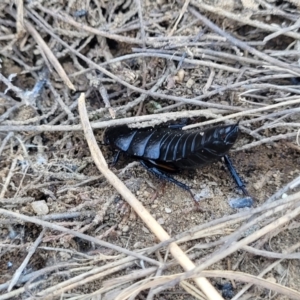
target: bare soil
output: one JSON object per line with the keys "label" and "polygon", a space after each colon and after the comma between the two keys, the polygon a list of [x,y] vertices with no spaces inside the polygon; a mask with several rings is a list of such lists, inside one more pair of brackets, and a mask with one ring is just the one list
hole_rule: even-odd
{"label": "bare soil", "polygon": [[[133,124],[142,126],[162,123],[167,117],[155,115],[161,113],[191,111],[202,108],[212,116],[193,118],[193,124],[244,111],[244,115],[224,121],[231,123],[240,120],[241,134],[230,155],[251,196],[255,199],[253,208],[235,209],[230,207],[229,200],[244,197],[221,161],[193,171],[183,171],[174,178],[190,186],[200,200],[197,206],[189,194],[175,185],[156,178],[131,158],[124,155],[111,168],[172,238],[185,234],[186,239],[179,244],[197,266],[215,255],[230,236],[256,217],[258,221],[237,236],[231,245],[270,225],[266,232],[247,244],[251,249],[242,247],[211,264],[206,270],[217,270],[219,274],[208,279],[225,299],[231,299],[249,282],[254,284],[238,299],[300,299],[299,237],[299,215],[289,216],[299,208],[299,197],[276,211],[266,209],[256,214],[252,210],[261,207],[278,191],[277,201],[300,191],[290,183],[299,176],[299,146],[296,141],[299,124],[299,58],[299,32],[293,28],[264,42],[265,38],[273,32],[269,27],[287,27],[295,24],[300,16],[299,3],[292,1],[197,1],[189,3],[186,9],[180,1],[94,1],[71,1],[67,4],[53,0],[19,4],[12,7],[8,1],[0,2],[0,58],[2,62],[0,85],[0,231],[0,299],[30,299],[35,296],[50,299],[207,299],[184,284],[188,282],[197,288],[191,279],[159,291],[144,287],[132,297],[116,298],[127,289],[144,285],[151,277],[163,278],[183,272],[165,246],[152,250],[160,242],[134,211],[99,172],[91,156],[84,133],[74,125],[80,124],[77,101],[80,92],[86,92],[86,105],[90,120],[101,125],[93,131],[108,164],[113,161],[113,151],[103,143],[104,121],[123,120],[135,116],[153,115],[153,119]],[[143,275],[140,271],[148,271],[153,265],[146,261],[138,260],[121,263],[121,259],[131,257],[115,250],[49,227],[41,234],[43,227],[34,222],[23,221],[23,215],[50,222],[144,255],[166,264],[160,273],[156,270]],[[199,12],[219,28],[237,39],[240,44],[215,32],[210,26],[200,21],[190,8]],[[196,239],[191,233],[197,226],[225,218],[218,228],[213,226],[196,231]],[[249,217],[231,222],[225,217],[249,211]],[[45,80],[45,88],[36,94],[32,88],[40,79]],[[275,255],[287,252],[295,254],[294,259],[281,259]],[[9,289],[9,284],[24,262],[16,284]],[[142,99],[139,89],[149,90],[155,86],[153,93]],[[49,53],[55,56],[65,73],[59,72]],[[39,43],[28,22],[46,43],[46,47]],[[40,202],[46,211],[40,215],[33,205]],[[96,70],[93,62],[117,77]],[[183,102],[201,95],[201,103]],[[265,270],[261,284],[244,274],[257,278]],[[276,222],[285,216],[288,220],[277,227]],[[178,25],[173,27],[182,9],[183,15]],[[295,101],[279,108],[270,105]],[[271,107],[264,111],[246,112],[263,107]],[[233,271],[230,278],[222,271]],[[167,96],[182,97],[181,102]],[[8,212],[16,212],[20,217],[12,216]],[[245,82],[237,87],[231,85],[239,82]],[[24,263],[32,248],[32,256]],[[227,291],[223,285],[233,284]],[[69,282],[63,288],[60,282]],[[67,281],[75,277],[74,284]],[[68,77],[76,92],[68,83]],[[139,15],[140,4],[143,18]],[[76,51],[88,59],[84,60]],[[129,56],[140,52],[145,54]],[[67,48],[61,40],[72,48]],[[41,241],[34,245],[40,236]]]}

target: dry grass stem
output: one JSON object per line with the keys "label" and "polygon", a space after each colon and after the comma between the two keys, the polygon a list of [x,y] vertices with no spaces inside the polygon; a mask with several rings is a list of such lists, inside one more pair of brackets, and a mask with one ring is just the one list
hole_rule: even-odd
{"label": "dry grass stem", "polygon": [[[167,240],[170,238],[166,231],[165,231],[149,213],[135,197],[121,181],[108,169],[107,164],[99,148],[92,131],[88,118],[85,106],[85,101],[84,94],[82,94],[78,100],[79,110],[82,124],[85,135],[87,141],[93,158],[98,168],[101,172],[137,213],[147,226],[156,236],[161,241]],[[170,251],[175,258],[185,270],[191,270],[195,268],[195,266],[192,262],[174,242],[169,245]],[[195,282],[209,299],[222,299],[218,293],[210,283],[204,278],[200,277],[194,279]]]}
{"label": "dry grass stem", "polygon": [[45,232],[45,229],[43,229],[33,245],[29,248],[28,253],[22,264],[20,266],[16,271],[13,277],[12,278],[8,288],[8,291],[9,293],[16,284],[19,279],[19,278],[26,267],[30,259],[35,252],[37,247],[38,247],[41,242]]}
{"label": "dry grass stem", "polygon": [[55,224],[32,217],[30,217],[16,213],[13,213],[7,210],[1,209],[0,208],[0,213],[4,215],[12,217],[37,224],[51,229],[56,230],[70,234],[92,242],[101,246],[113,249],[119,252],[124,253],[149,262],[155,265],[159,265],[159,263],[158,262],[154,260],[134,252],[125,249],[106,242],[97,239],[86,235],[75,231],[73,230],[62,227]]}

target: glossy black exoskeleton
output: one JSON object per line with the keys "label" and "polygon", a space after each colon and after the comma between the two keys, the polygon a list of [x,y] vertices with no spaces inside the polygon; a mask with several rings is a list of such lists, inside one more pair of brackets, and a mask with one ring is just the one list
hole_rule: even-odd
{"label": "glossy black exoskeleton", "polygon": [[[160,178],[165,179],[174,183],[192,194],[189,187],[173,178],[169,174],[176,173],[183,169],[194,169],[211,163],[223,157],[227,157],[226,155],[237,140],[239,129],[238,124],[226,125],[209,128],[205,130],[199,130],[185,131],[178,128],[173,129],[169,127],[139,128],[130,128],[124,125],[109,128],[105,131],[104,142],[121,152],[123,152],[130,156],[140,160],[143,166]],[[238,185],[245,192],[244,186],[241,180],[234,177],[237,173],[231,170],[230,171]],[[226,166],[232,167],[231,163]]]}

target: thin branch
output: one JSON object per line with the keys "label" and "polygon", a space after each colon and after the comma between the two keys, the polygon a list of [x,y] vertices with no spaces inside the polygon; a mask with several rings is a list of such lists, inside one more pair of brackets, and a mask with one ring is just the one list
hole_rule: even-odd
{"label": "thin branch", "polygon": [[[36,42],[40,47],[47,57],[61,78],[70,89],[75,91],[75,87],[74,86],[68,77],[66,73],[61,65],[48,46],[45,42],[40,35],[29,21],[24,22],[26,30],[32,35]],[[7,12],[10,13],[14,18],[15,14],[13,13]]]}
{"label": "thin branch", "polygon": [[[241,18],[240,15],[227,11],[223,9],[219,6],[219,7],[209,5],[201,1],[192,0],[192,5],[194,5],[199,8],[221,16],[235,21],[238,22],[258,28],[259,28],[266,31],[272,32],[276,32],[278,31],[278,27],[266,24],[257,20],[252,20],[249,18],[245,17]],[[290,37],[296,40],[300,40],[300,34],[296,32],[290,32],[292,31],[288,32],[283,32],[282,34]]]}
{"label": "thin branch", "polygon": [[8,292],[10,292],[16,284],[18,281],[23,271],[26,267],[30,259],[34,253],[35,253],[36,249],[41,242],[46,230],[45,228],[44,228],[32,246],[29,248],[28,253],[26,257],[18,269],[17,269],[12,278],[8,288]]}
{"label": "thin branch", "polygon": [[292,105],[296,105],[300,103],[300,97],[299,99],[287,101],[258,108],[250,109],[249,109],[245,111],[232,114],[225,116],[222,117],[215,120],[206,121],[201,123],[194,124],[186,126],[182,129],[189,129],[214,123],[224,121],[229,119],[238,118],[248,115],[256,114],[259,112],[275,109],[280,107]]}
{"label": "thin branch", "polygon": [[[239,40],[228,33],[224,31],[204,16],[198,12],[193,8],[189,7],[189,11],[202,22],[212,30],[217,33],[224,37],[230,42],[234,45],[244,50],[249,52],[265,61],[269,62],[272,65],[274,65],[284,69],[284,70],[289,72],[295,75],[300,76],[300,69],[273,58],[255,49],[246,44],[246,43]],[[198,1],[192,1],[193,5],[199,6],[201,7],[204,5],[200,4],[200,6]],[[300,35],[299,38],[300,40]]]}
{"label": "thin branch", "polygon": [[[185,111],[157,114],[132,117],[99,122],[92,122],[90,126],[94,129],[97,129],[120,125],[137,123],[140,128],[143,125],[142,122],[157,121],[157,124],[174,120],[181,118],[195,117],[202,116],[209,118],[215,118],[217,115],[213,112],[216,110],[195,110],[191,111]],[[13,131],[11,132],[20,131],[30,131],[34,132],[53,131],[82,131],[82,124],[76,125],[41,125],[37,126],[33,125],[17,126],[12,126],[0,125],[0,131],[6,132]]]}
{"label": "thin branch", "polygon": [[91,242],[97,245],[104,247],[109,248],[114,250],[139,259],[144,260],[152,264],[160,266],[160,263],[152,259],[140,254],[123,248],[112,244],[87,235],[52,223],[45,221],[39,219],[35,217],[31,217],[21,214],[3,209],[0,208],[0,214],[14,218],[18,220],[23,220],[23,221],[32,223],[48,228],[69,234]]}

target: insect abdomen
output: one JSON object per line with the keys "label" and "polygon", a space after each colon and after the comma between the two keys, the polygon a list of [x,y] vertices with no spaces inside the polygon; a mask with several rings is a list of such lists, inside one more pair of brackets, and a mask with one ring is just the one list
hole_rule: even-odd
{"label": "insect abdomen", "polygon": [[105,136],[105,142],[132,156],[138,157],[145,160],[154,160],[165,163],[171,163],[180,168],[195,168],[201,165],[207,164],[225,155],[236,141],[238,134],[238,125],[226,125],[210,128],[203,131],[183,131],[179,129],[159,128],[131,129],[126,126],[119,126],[107,129]]}

